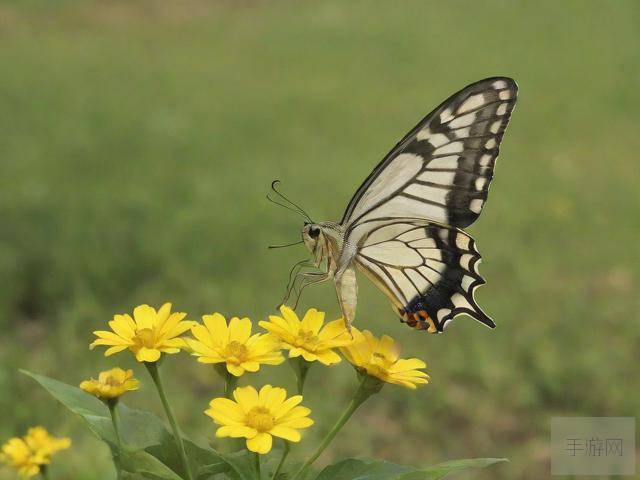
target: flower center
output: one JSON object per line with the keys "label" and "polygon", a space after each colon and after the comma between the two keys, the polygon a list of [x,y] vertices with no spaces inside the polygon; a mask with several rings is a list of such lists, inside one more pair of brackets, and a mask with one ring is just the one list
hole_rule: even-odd
{"label": "flower center", "polygon": [[150,348],[154,348],[156,344],[155,339],[155,335],[153,330],[148,328],[137,330],[135,336],[133,340],[137,346],[142,347]]}
{"label": "flower center", "polygon": [[314,332],[308,331],[300,330],[296,338],[295,343],[296,347],[303,347],[308,350],[312,350],[316,348],[319,344],[319,340],[318,336],[313,333]]}
{"label": "flower center", "polygon": [[121,385],[121,382],[116,378],[112,376],[110,376],[106,378],[104,382],[105,385],[113,387],[117,387]]}
{"label": "flower center", "polygon": [[275,419],[268,408],[260,406],[255,406],[246,415],[246,424],[261,433],[268,432],[274,427]]}
{"label": "flower center", "polygon": [[248,356],[248,351],[247,347],[243,344],[237,341],[231,341],[225,348],[224,355],[228,361],[238,364],[242,363],[246,361]]}

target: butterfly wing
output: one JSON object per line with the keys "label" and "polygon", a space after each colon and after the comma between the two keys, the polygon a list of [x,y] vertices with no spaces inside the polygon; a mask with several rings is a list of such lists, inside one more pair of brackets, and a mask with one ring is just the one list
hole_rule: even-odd
{"label": "butterfly wing", "polygon": [[453,227],[412,219],[396,219],[380,222],[368,232],[355,258],[356,265],[367,276],[389,297],[396,310],[404,322],[417,329],[426,329],[431,333],[442,332],[447,323],[457,315],[465,313],[493,329],[496,325],[480,308],[474,300],[474,290],[485,282],[476,269],[480,258],[473,239],[467,234]]}
{"label": "butterfly wing", "polygon": [[370,228],[370,223],[381,219],[404,218],[421,218],[456,227],[465,228],[477,219],[485,203],[501,140],[516,101],[517,85],[511,78],[495,77],[476,82],[453,95],[422,120],[390,151],[359,188],[345,210],[341,223],[352,243],[357,244]]}

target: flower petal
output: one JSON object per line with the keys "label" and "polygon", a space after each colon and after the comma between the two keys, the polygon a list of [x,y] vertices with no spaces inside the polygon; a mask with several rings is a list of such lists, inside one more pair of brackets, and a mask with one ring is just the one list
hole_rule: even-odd
{"label": "flower petal", "polygon": [[319,311],[314,308],[310,308],[306,313],[301,323],[301,327],[303,330],[312,332],[315,335],[317,335],[324,322],[324,312]]}
{"label": "flower petal", "polygon": [[243,424],[245,418],[245,414],[241,407],[235,402],[229,399],[222,397],[214,398],[210,403],[210,408],[204,412],[218,423],[224,424],[233,425]]}
{"label": "flower petal", "polygon": [[227,371],[236,377],[240,377],[241,376],[245,373],[245,368],[244,370],[243,366],[230,363],[226,363]]}
{"label": "flower petal", "polygon": [[266,454],[271,450],[272,446],[272,436],[267,433],[258,433],[256,436],[246,441],[247,448],[251,451],[261,454]]}
{"label": "flower petal", "polygon": [[135,334],[135,324],[128,315],[114,315],[113,320],[109,322],[109,325],[114,332],[119,336],[125,339],[130,340]]}
{"label": "flower petal", "polygon": [[216,432],[217,437],[248,438],[252,438],[257,435],[257,431],[250,427],[243,425],[225,425],[218,428]]}
{"label": "flower petal", "polygon": [[217,312],[210,315],[205,315],[202,317],[205,326],[209,333],[214,344],[219,345],[226,345],[229,340],[229,334],[226,320],[224,316]]}
{"label": "flower petal", "polygon": [[144,304],[135,308],[133,313],[135,322],[138,329],[153,329],[155,323],[156,317],[156,310],[148,305]]}
{"label": "flower petal", "polygon": [[161,354],[160,350],[143,347],[137,351],[135,355],[138,362],[157,362],[160,358]]}
{"label": "flower petal", "polygon": [[300,433],[296,430],[292,428],[278,425],[276,425],[270,430],[270,434],[284,439],[293,442],[299,442],[301,438]]}
{"label": "flower petal", "polygon": [[229,327],[229,342],[236,341],[241,344],[245,344],[250,337],[251,333],[252,324],[249,318],[244,318],[240,319],[237,317],[235,317],[230,320]]}
{"label": "flower petal", "polygon": [[302,395],[296,395],[289,398],[282,403],[278,409],[273,411],[273,414],[276,419],[283,417],[290,411],[300,403],[301,403],[303,399]]}
{"label": "flower petal", "polygon": [[116,353],[118,353],[128,348],[128,346],[126,345],[119,345],[117,346],[113,346],[107,349],[104,353],[104,357],[110,356]]}
{"label": "flower petal", "polygon": [[330,365],[338,363],[341,361],[341,357],[337,353],[332,350],[323,350],[325,351],[316,352],[316,356],[318,361],[325,365]]}
{"label": "flower petal", "polygon": [[289,307],[285,305],[280,306],[280,311],[284,319],[289,325],[289,330],[294,331],[297,335],[297,331],[300,329],[301,323],[296,313]]}
{"label": "flower petal", "polygon": [[302,429],[307,428],[313,425],[314,421],[310,418],[305,416],[305,417],[294,418],[277,424],[283,427],[298,429]]}
{"label": "flower petal", "polygon": [[246,386],[234,389],[233,395],[236,400],[243,410],[246,412],[255,406],[259,404],[259,398],[258,393],[254,387],[250,386]]}

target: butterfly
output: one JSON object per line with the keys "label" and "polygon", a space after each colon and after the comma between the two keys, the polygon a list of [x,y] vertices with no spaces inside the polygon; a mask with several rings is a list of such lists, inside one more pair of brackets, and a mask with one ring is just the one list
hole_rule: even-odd
{"label": "butterfly", "polygon": [[[441,333],[452,319],[465,313],[490,328],[496,325],[480,308],[474,298],[475,289],[486,282],[477,270],[481,257],[471,236],[461,229],[472,224],[480,215],[486,201],[500,144],[516,102],[517,86],[513,78],[491,77],[474,83],[455,93],[425,117],[393,147],[360,186],[348,204],[340,222],[313,222],[303,209],[276,190],[275,181],[271,188],[307,219],[301,231],[302,241],[312,254],[311,263],[299,262],[292,270],[284,304],[295,289],[300,295],[305,287],[333,279],[343,317],[348,329],[355,318],[358,288],[355,270],[361,271],[389,298],[401,321],[414,328],[432,333]],[[311,266],[320,271],[300,271],[305,266]]]}

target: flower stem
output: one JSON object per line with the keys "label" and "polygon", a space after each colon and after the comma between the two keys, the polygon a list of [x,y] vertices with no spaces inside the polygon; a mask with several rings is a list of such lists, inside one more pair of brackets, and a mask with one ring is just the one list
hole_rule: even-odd
{"label": "flower stem", "polygon": [[228,371],[226,363],[223,362],[214,364],[214,367],[219,376],[223,379],[225,383],[224,392],[226,398],[232,399],[233,395],[233,392],[237,386],[238,381],[238,377],[235,376]]}
{"label": "flower stem", "polygon": [[374,393],[380,390],[373,390],[368,387],[368,378],[364,375],[351,401],[343,413],[325,437],[314,453],[304,464],[293,477],[293,480],[301,479],[308,469],[324,451],[358,408]]}
{"label": "flower stem", "polygon": [[109,409],[113,426],[114,429],[117,447],[117,453],[114,457],[114,461],[118,480],[122,477],[120,462],[120,456],[122,453],[122,443],[119,428],[119,416],[117,408],[117,399],[113,399],[106,402]]}
{"label": "flower stem", "polygon": [[290,445],[288,441],[284,440],[283,443],[284,444],[282,453],[281,458],[272,477],[272,480],[275,480],[281,470],[288,455],[290,451]]}
{"label": "flower stem", "polygon": [[188,480],[193,480],[185,449],[183,440],[181,435],[174,415],[168,401],[162,382],[158,368],[157,362],[144,362],[155,385],[164,409],[172,429],[173,434],[176,442],[183,466],[185,472],[187,476]]}
{"label": "flower stem", "polygon": [[40,473],[41,477],[45,480],[49,480],[50,478],[47,466],[45,465],[44,465],[40,467]]}
{"label": "flower stem", "polygon": [[233,375],[232,374],[227,372],[227,374],[225,377],[225,397],[231,399],[233,396],[233,391],[234,391],[236,387],[238,382],[238,378]]}
{"label": "flower stem", "polygon": [[308,362],[301,357],[295,357],[297,358],[290,359],[289,362],[291,366],[295,373],[297,381],[297,394],[302,395],[308,372],[312,364]]}
{"label": "flower stem", "polygon": [[260,459],[260,455],[259,453],[255,453],[254,455],[255,461],[255,467],[257,474],[257,478],[260,479],[261,477],[261,470]]}

